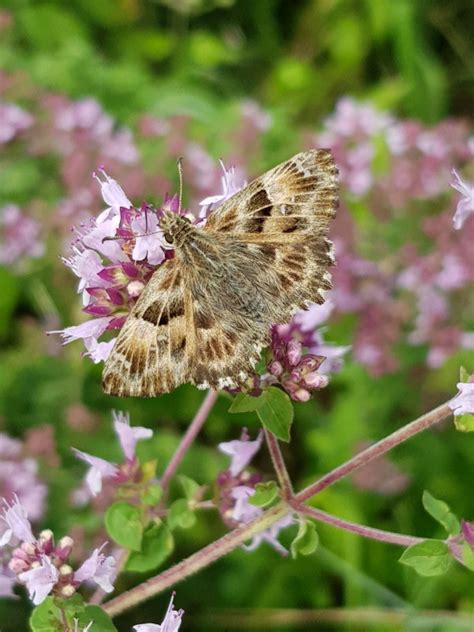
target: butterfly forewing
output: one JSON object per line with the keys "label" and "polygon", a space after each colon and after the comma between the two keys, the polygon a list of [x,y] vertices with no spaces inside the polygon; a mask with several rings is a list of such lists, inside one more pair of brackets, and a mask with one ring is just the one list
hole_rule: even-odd
{"label": "butterfly forewing", "polygon": [[114,395],[155,396],[188,381],[201,387],[236,388],[248,379],[263,347],[269,343],[271,324],[288,322],[296,310],[312,302],[323,302],[325,290],[330,288],[329,266],[333,264],[332,245],[327,238],[330,220],[334,217],[337,205],[337,170],[329,150],[313,150],[299,154],[256,179],[213,211],[203,229],[194,229],[183,243],[176,247],[175,258],[167,262],[154,273],[122,329],[104,370],[104,390]]}

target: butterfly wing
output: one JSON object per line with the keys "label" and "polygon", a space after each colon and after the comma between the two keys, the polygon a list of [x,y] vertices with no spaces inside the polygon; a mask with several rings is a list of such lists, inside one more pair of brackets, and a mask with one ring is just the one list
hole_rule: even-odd
{"label": "butterfly wing", "polygon": [[102,381],[105,392],[119,396],[133,396],[152,397],[172,390],[185,381],[187,376],[186,335],[186,309],[189,317],[189,305],[185,305],[185,296],[182,286],[182,276],[179,263],[175,258],[167,261],[156,270],[143,291],[120,332],[110,355],[105,364]]}
{"label": "butterfly wing", "polygon": [[[327,238],[330,220],[335,216],[338,200],[337,169],[329,150],[312,150],[298,155],[261,176],[222,204],[210,216],[203,230],[216,241],[228,239],[221,258],[222,271],[210,286],[219,288],[207,299],[209,320],[213,325],[206,330],[197,327],[195,333],[197,357],[190,359],[194,368],[191,372],[192,382],[201,387],[238,387],[249,377],[262,349],[270,342],[271,324],[288,322],[296,311],[312,302],[323,303],[325,291],[331,288],[329,268],[334,262],[332,243]],[[215,271],[210,269],[205,272],[211,278]],[[200,304],[207,302],[201,298]]]}

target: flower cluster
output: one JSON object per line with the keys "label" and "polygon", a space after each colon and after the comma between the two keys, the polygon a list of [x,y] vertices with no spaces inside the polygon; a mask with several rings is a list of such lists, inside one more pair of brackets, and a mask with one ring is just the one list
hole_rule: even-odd
{"label": "flower cluster", "polygon": [[7,526],[0,540],[0,547],[10,546],[10,560],[8,564],[8,571],[3,570],[2,583],[10,582],[10,595],[13,584],[17,582],[25,585],[34,604],[38,605],[50,594],[65,598],[71,597],[82,583],[91,581],[107,592],[111,592],[115,569],[115,559],[111,556],[106,557],[102,552],[103,546],[94,550],[90,557],[75,571],[68,562],[75,542],[68,536],[63,537],[56,543],[52,531],[44,530],[37,539],[33,534],[32,527],[25,509],[16,497],[10,504],[4,500],[3,514],[0,518]]}
{"label": "flower cluster", "polygon": [[75,496],[82,501],[88,500],[88,495],[95,496],[101,492],[104,480],[119,486],[130,484],[137,484],[142,481],[143,473],[135,454],[136,445],[139,440],[148,439],[153,435],[152,430],[144,427],[137,426],[131,427],[128,414],[114,412],[114,428],[120,443],[125,459],[123,463],[118,465],[108,461],[73,448],[74,452],[78,458],[87,463],[89,467],[85,481],[88,491],[84,494],[85,489],[77,492]]}
{"label": "flower cluster", "polygon": [[11,265],[21,263],[25,257],[40,257],[44,252],[44,245],[40,238],[40,227],[37,221],[25,213],[16,205],[10,204],[0,208],[0,264]]}
{"label": "flower cluster", "polygon": [[[345,97],[337,105],[336,112],[325,121],[322,131],[309,137],[311,146],[327,146],[332,150],[341,173],[341,207],[335,232],[337,266],[333,272],[334,289],[331,294],[335,320],[346,314],[356,314],[357,320],[353,340],[354,359],[366,365],[372,374],[378,375],[396,370],[399,362],[394,349],[404,338],[410,345],[425,345],[427,349],[426,362],[429,367],[438,367],[459,348],[473,348],[474,333],[462,330],[462,320],[468,321],[467,301],[459,301],[459,296],[474,280],[470,232],[472,219],[472,186],[455,171],[452,185],[463,197],[458,201],[448,197],[452,166],[462,165],[472,157],[473,147],[466,124],[453,120],[444,121],[431,128],[410,120],[399,120],[366,104]],[[390,226],[403,225],[405,238],[399,245],[393,241]]]}
{"label": "flower cluster", "polygon": [[14,104],[10,103],[4,103],[0,102],[0,145],[8,143],[14,139],[18,135],[32,126],[33,122],[33,117],[26,111]]}
{"label": "flower cluster", "polygon": [[[249,503],[249,499],[255,492],[255,486],[262,481],[262,476],[257,473],[251,473],[245,469],[252,459],[260,449],[263,437],[263,431],[260,431],[256,439],[252,441],[244,427],[240,440],[221,443],[218,447],[220,451],[232,458],[228,469],[220,473],[216,482],[218,493],[217,504],[223,520],[231,528],[251,522],[263,514],[263,509]],[[251,543],[242,547],[249,551],[255,550],[263,541],[269,543],[273,548],[283,555],[287,555],[287,551],[280,543],[277,538],[281,530],[293,524],[295,519],[289,514],[276,522],[268,529],[254,536]]]}
{"label": "flower cluster", "polygon": [[[11,502],[17,496],[33,522],[40,520],[44,514],[47,486],[38,479],[38,464],[36,460],[26,455],[25,445],[20,441],[12,438],[4,433],[0,433],[0,496]],[[4,531],[5,524],[0,522],[0,540]]]}
{"label": "flower cluster", "polygon": [[78,292],[82,294],[84,312],[95,318],[80,325],[69,327],[59,332],[66,343],[83,338],[87,354],[95,363],[107,360],[116,338],[99,342],[99,338],[106,332],[115,332],[122,327],[130,311],[155,268],[168,256],[165,250],[166,243],[160,235],[158,217],[164,210],[181,213],[177,197],[167,198],[159,211],[145,204],[138,208],[133,206],[118,183],[102,170],[94,176],[99,182],[104,200],[108,206],[98,217],[74,229],[77,236],[72,245],[73,255],[63,260],[79,278]]}

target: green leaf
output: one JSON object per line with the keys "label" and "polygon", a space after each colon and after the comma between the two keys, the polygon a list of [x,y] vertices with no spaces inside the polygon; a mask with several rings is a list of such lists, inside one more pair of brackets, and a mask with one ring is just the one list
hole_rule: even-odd
{"label": "green leaf", "polygon": [[427,540],[413,545],[406,549],[399,560],[403,564],[413,567],[418,574],[424,576],[437,576],[446,573],[451,563],[451,558],[447,544],[440,540]]}
{"label": "green leaf", "polygon": [[59,609],[56,605],[52,597],[47,597],[44,601],[33,610],[29,622],[32,632],[63,632],[64,627],[61,621],[61,613]]}
{"label": "green leaf", "polygon": [[474,414],[467,413],[462,415],[454,416],[454,424],[457,431],[464,432],[474,432]]}
{"label": "green leaf", "polygon": [[167,520],[169,528],[173,530],[176,528],[181,528],[185,529],[190,528],[196,523],[196,517],[193,511],[189,509],[189,503],[187,499],[179,499],[172,503],[169,509]]}
{"label": "green leaf", "polygon": [[234,413],[240,413],[256,411],[261,404],[261,396],[256,397],[243,393],[238,393],[235,397],[229,409],[229,412]]}
{"label": "green leaf", "polygon": [[439,500],[432,496],[429,492],[425,490],[422,499],[423,505],[426,511],[438,522],[443,526],[450,535],[457,535],[460,531],[460,524],[458,519],[452,512],[447,504],[443,501]]}
{"label": "green leaf", "polygon": [[271,386],[266,389],[257,397],[253,397],[243,393],[237,394],[228,412],[238,413],[256,411],[261,423],[279,439],[286,442],[290,441],[290,429],[293,419],[293,408],[289,396],[283,391],[276,387]]}
{"label": "green leaf", "polygon": [[126,565],[127,571],[146,572],[156,569],[172,553],[174,546],[174,542],[172,534],[166,525],[162,523],[159,525],[154,524],[145,531],[142,543],[142,550],[140,553],[134,552],[130,555]]}
{"label": "green leaf", "polygon": [[470,377],[470,375],[464,366],[460,366],[460,382],[467,383]]}
{"label": "green leaf", "polygon": [[179,475],[178,478],[183,488],[186,499],[193,500],[200,493],[201,487],[197,482],[190,478],[184,475]]}
{"label": "green leaf", "polygon": [[108,509],[105,515],[105,526],[110,537],[117,543],[125,548],[137,551],[141,551],[141,546],[143,533],[142,514],[141,510],[137,507],[123,501],[119,501],[111,505]]}
{"label": "green leaf", "polygon": [[87,626],[92,620],[93,622],[92,626],[88,629],[88,632],[117,632],[117,629],[108,615],[97,605],[90,605],[85,607],[84,611],[78,616],[79,627],[81,630]]}
{"label": "green leaf", "polygon": [[289,397],[285,392],[278,388],[274,387],[268,387],[261,395],[259,399],[263,400],[257,411],[257,413],[263,425],[269,430],[279,439],[286,442],[290,441],[290,430],[293,419],[293,407]]}
{"label": "green leaf", "polygon": [[152,506],[156,505],[161,499],[163,491],[160,485],[156,484],[152,484],[147,487],[143,492],[141,496],[142,501],[146,504]]}
{"label": "green leaf", "polygon": [[312,521],[301,519],[297,535],[291,544],[291,554],[293,558],[300,556],[306,556],[312,554],[317,548],[319,544],[319,537],[315,525]]}
{"label": "green leaf", "polygon": [[464,542],[463,547],[463,562],[465,565],[469,570],[474,571],[474,552],[471,546],[466,542]]}
{"label": "green leaf", "polygon": [[252,505],[259,507],[264,507],[272,503],[277,497],[279,493],[279,487],[275,481],[270,481],[266,483],[259,483],[256,485],[254,494],[248,498],[248,502]]}

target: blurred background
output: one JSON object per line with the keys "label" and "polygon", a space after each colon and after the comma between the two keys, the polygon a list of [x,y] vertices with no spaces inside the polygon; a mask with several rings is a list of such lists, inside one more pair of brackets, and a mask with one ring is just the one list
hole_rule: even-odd
{"label": "blurred background", "polygon": [[[100,389],[100,366],[81,356],[81,342],[62,347],[59,337],[44,334],[85,320],[75,278],[58,257],[70,254],[71,229],[105,208],[91,171],[101,164],[138,206],[143,200],[157,204],[177,187],[176,158],[184,156],[184,204],[195,211],[201,199],[221,192],[220,158],[249,179],[303,149],[331,146],[341,171],[341,208],[333,230],[338,259],[331,299],[333,310],[323,332],[329,344],[351,347],[328,387],[309,403],[297,405],[291,444],[284,451],[297,488],[351,456],[365,442],[377,439],[454,395],[460,364],[474,371],[473,217],[457,232],[451,223],[459,196],[449,185],[453,166],[468,180],[474,179],[472,2],[433,0],[77,0],[3,0],[0,5],[0,460],[0,494],[9,495],[14,479],[38,528],[49,527],[60,537],[68,533],[87,551],[102,538],[100,507],[78,506],[76,492],[85,470],[71,455],[70,445],[115,461],[119,456],[111,425],[111,409],[130,410],[132,423],[154,428],[155,438],[140,447],[142,458],[157,458],[161,471],[203,396],[189,386],[153,401],[119,400],[105,396]],[[315,555],[293,561],[262,545],[255,553],[236,552],[177,587],[176,605],[187,610],[183,630],[444,630],[472,629],[461,618],[474,611],[474,585],[468,571],[458,566],[441,578],[422,578],[396,562],[402,550],[320,526],[321,547]],[[411,441],[390,455],[391,461],[318,495],[318,507],[359,523],[421,536],[441,537],[439,529],[421,507],[423,489],[448,502],[457,514],[473,521],[472,484],[474,468],[473,438],[446,425]],[[201,483],[211,483],[228,462],[216,449],[217,442],[238,438],[243,423],[254,436],[258,425],[246,416],[227,414],[228,401],[222,397],[181,470]],[[168,564],[176,562],[226,531],[217,514],[205,513],[193,529],[180,532]],[[160,621],[170,595],[164,595],[117,619],[118,630],[128,631],[135,622]],[[20,602],[0,601],[0,626],[3,631],[25,629],[30,606],[22,594]],[[138,582],[140,577],[130,572],[118,581],[120,591]],[[271,465],[263,450],[255,465],[271,478]],[[401,623],[385,610],[399,607],[408,617]],[[451,619],[433,618],[427,610],[447,610]],[[322,609],[320,623],[312,622],[308,611]],[[16,439],[15,450],[8,449],[7,436]],[[274,609],[288,608],[286,621]],[[378,618],[369,622],[374,607]]]}

